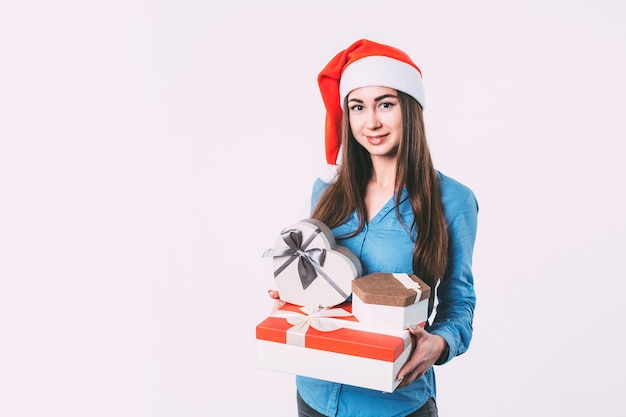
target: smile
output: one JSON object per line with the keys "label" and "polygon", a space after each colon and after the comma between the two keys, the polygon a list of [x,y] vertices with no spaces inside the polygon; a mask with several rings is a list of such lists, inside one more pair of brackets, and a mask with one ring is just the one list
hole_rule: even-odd
{"label": "smile", "polygon": [[385,141],[388,135],[386,133],[385,135],[371,136],[366,136],[367,139],[370,144],[374,145],[378,145]]}

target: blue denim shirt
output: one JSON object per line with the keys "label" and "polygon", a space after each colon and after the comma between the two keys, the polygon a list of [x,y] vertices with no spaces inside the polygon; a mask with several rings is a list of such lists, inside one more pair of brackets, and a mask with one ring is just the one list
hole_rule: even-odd
{"label": "blue denim shirt", "polygon": [[[430,333],[442,336],[448,344],[450,350],[446,361],[467,351],[472,335],[472,324],[475,302],[472,269],[472,257],[477,228],[478,203],[473,193],[468,187],[438,172],[449,239],[449,252],[447,269],[437,288],[436,313],[430,324],[425,327]],[[365,417],[404,416],[413,412],[426,403],[428,399],[436,396],[434,371],[432,366],[426,374],[408,386],[396,389],[392,394],[300,376],[296,377],[297,388],[304,401],[317,411],[328,416],[361,416]],[[342,237],[355,230],[358,224],[357,214],[353,213],[347,222],[332,230],[338,245],[345,246],[358,256],[363,266],[363,275],[375,272],[412,273],[412,255],[414,241],[396,215],[395,202],[393,197],[358,235],[347,239]],[[405,224],[409,226],[413,223],[413,214],[406,190],[403,190],[399,210]],[[313,186],[312,206],[315,205],[328,185],[318,179]]]}

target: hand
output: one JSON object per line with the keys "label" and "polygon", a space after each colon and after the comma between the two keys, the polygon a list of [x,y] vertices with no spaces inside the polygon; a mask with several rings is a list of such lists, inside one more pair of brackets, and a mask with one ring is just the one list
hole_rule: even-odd
{"label": "hand", "polygon": [[279,293],[278,291],[274,290],[268,290],[268,294],[274,301],[272,309],[272,312],[278,309],[284,305],[285,303],[284,301],[280,300]]}
{"label": "hand", "polygon": [[416,339],[416,346],[408,361],[400,370],[397,377],[399,379],[403,378],[398,387],[403,387],[409,385],[417,378],[423,376],[426,372],[438,359],[446,347],[446,341],[440,336],[431,334],[422,328],[417,326],[414,330],[411,326],[408,330]]}

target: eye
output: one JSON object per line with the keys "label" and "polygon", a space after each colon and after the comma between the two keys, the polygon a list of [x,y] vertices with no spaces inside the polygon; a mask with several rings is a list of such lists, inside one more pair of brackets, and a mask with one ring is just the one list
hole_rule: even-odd
{"label": "eye", "polygon": [[384,109],[390,109],[396,104],[389,102],[382,102],[380,105],[381,108]]}
{"label": "eye", "polygon": [[359,104],[356,104],[352,106],[351,105],[350,110],[354,112],[363,110],[363,106]]}

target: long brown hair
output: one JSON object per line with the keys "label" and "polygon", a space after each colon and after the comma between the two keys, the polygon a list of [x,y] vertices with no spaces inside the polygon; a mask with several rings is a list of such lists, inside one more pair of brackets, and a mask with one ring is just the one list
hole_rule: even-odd
{"label": "long brown hair", "polygon": [[[412,237],[417,232],[412,258],[413,272],[433,288],[445,271],[447,259],[448,239],[437,173],[433,165],[426,139],[422,109],[415,99],[404,93],[397,91],[402,114],[403,134],[398,152],[395,188],[396,212],[401,222],[399,207],[403,187],[406,187],[414,215],[413,225],[404,225]],[[366,215],[365,196],[366,186],[372,175],[372,165],[370,155],[354,138],[349,123],[348,110],[343,113],[342,128],[342,144],[343,162],[340,166],[337,181],[328,188],[321,197],[314,210],[311,217],[320,220],[330,227],[336,227],[348,220],[352,212],[356,211],[360,222],[352,237],[364,229]],[[348,109],[347,97],[343,109]]]}

